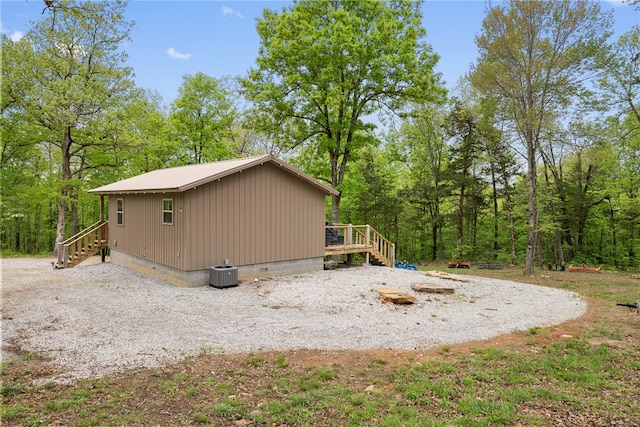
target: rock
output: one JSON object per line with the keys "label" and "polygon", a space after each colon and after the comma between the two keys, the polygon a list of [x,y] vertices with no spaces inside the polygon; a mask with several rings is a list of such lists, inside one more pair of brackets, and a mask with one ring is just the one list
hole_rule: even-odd
{"label": "rock", "polygon": [[444,285],[424,283],[415,283],[410,286],[415,292],[422,293],[450,294],[453,294],[455,290],[453,287],[444,286]]}
{"label": "rock", "polygon": [[457,275],[447,273],[438,271],[427,271],[426,270],[425,275],[438,278],[457,281],[467,283],[469,280]]}
{"label": "rock", "polygon": [[417,299],[413,296],[404,291],[399,289],[389,288],[379,288],[374,290],[378,293],[383,303],[390,302],[397,304],[411,304],[417,302]]}

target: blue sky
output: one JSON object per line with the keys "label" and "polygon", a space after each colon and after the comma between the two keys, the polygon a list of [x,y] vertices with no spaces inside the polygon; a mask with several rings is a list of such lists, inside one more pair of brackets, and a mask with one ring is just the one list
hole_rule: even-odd
{"label": "blue sky", "polygon": [[[137,86],[159,92],[168,106],[176,96],[184,75],[202,72],[213,77],[245,75],[254,64],[259,45],[259,39],[255,30],[256,19],[261,17],[263,8],[280,10],[290,2],[270,0],[250,1],[203,0],[199,1],[153,1],[135,0],[129,2],[127,9],[127,19],[135,21],[136,25],[131,35],[132,41],[124,47],[129,56],[128,65],[134,68]],[[436,70],[442,73],[448,87],[453,87],[475,61],[477,54],[474,38],[480,31],[485,8],[485,1],[453,0],[426,1],[423,6],[424,25],[427,31],[427,40],[441,58]],[[0,0],[0,32],[17,39],[31,28],[30,21],[42,19],[44,6],[42,0]],[[634,25],[640,25],[640,11],[614,0],[602,2],[602,8],[614,10],[616,38]]]}

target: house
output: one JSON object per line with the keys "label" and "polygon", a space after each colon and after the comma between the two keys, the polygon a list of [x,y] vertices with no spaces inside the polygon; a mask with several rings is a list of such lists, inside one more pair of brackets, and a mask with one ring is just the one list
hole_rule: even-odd
{"label": "house", "polygon": [[176,167],[154,171],[90,190],[89,193],[108,197],[108,233],[106,239],[113,263],[126,266],[147,275],[158,277],[178,286],[197,286],[209,284],[211,266],[229,265],[236,267],[238,279],[322,270],[325,251],[325,201],[327,195],[338,194],[335,190],[271,155]]}

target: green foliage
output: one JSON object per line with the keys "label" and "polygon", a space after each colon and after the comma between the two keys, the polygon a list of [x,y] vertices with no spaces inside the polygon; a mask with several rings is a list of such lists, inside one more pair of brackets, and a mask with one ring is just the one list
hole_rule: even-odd
{"label": "green foliage", "polygon": [[[404,1],[389,3],[378,0],[362,2],[336,2],[325,0],[297,2],[279,13],[265,9],[262,19],[258,19],[257,30],[261,43],[257,65],[242,82],[246,94],[254,103],[261,118],[263,132],[273,137],[282,147],[293,148],[311,144],[322,157],[326,154],[330,168],[329,180],[333,188],[340,189],[352,155],[362,147],[371,145],[373,124],[365,120],[367,116],[379,112],[384,105],[393,112],[412,100],[438,97],[437,80],[432,70],[438,58],[424,41],[425,31],[421,25],[420,2]],[[340,196],[334,196],[332,220],[338,223]]]}
{"label": "green foliage", "polygon": [[[242,111],[234,78],[214,78],[201,72],[184,76],[176,101],[167,110],[158,94],[133,87],[122,42],[128,40],[131,23],[125,20],[125,2],[90,3],[56,2],[18,43],[2,35],[2,87],[0,127],[0,246],[3,256],[52,253],[56,240],[96,221],[100,213],[99,198],[87,195],[87,189],[160,168],[267,152],[278,155],[342,192],[327,203],[331,219],[371,225],[396,244],[396,258],[418,263],[441,262],[463,257],[471,261],[522,265],[529,245],[530,183],[518,161],[527,154],[519,123],[528,123],[529,114],[514,115],[514,105],[490,83],[517,84],[518,64],[509,64],[501,54],[522,47],[523,31],[507,32],[502,39],[492,32],[499,22],[517,22],[514,28],[533,30],[541,18],[549,24],[534,47],[536,71],[552,66],[559,80],[549,93],[551,109],[532,123],[540,126],[534,173],[537,184],[536,263],[595,265],[623,269],[640,269],[640,189],[640,133],[636,91],[638,32],[636,27],[604,48],[600,43],[607,32],[607,15],[589,14],[592,3],[509,3],[489,8],[479,42],[483,56],[470,75],[473,88],[462,82],[451,102],[446,102],[433,68],[438,57],[424,41],[419,2],[331,2],[297,2],[279,11],[266,10],[256,26],[262,43],[256,67],[241,81],[242,91],[252,102],[249,109]],[[552,24],[564,32],[566,22],[588,22],[578,29],[584,40],[567,47],[565,62],[549,63]],[[585,65],[597,72],[597,92],[577,91]],[[387,126],[390,113],[399,113],[395,125],[375,134],[374,123]],[[88,39],[88,28],[109,42],[99,44]],[[87,51],[94,55],[91,64],[85,59]]]}
{"label": "green foliage", "polygon": [[[78,2],[63,0],[46,9],[47,16],[41,21],[36,22],[20,41],[14,42],[3,36],[3,83],[3,94],[9,102],[2,109],[3,120],[12,123],[6,144],[10,146],[10,152],[3,144],[3,165],[5,154],[16,153],[11,147],[21,147],[39,152],[35,157],[46,159],[29,175],[35,179],[48,180],[51,186],[46,199],[54,199],[57,212],[56,242],[63,240],[66,231],[67,208],[71,211],[72,230],[77,232],[79,220],[77,212],[79,194],[85,190],[82,183],[89,171],[111,163],[111,157],[102,155],[115,145],[113,134],[105,134],[104,121],[110,111],[117,108],[132,88],[131,70],[124,66],[126,54],[119,50],[120,44],[128,40],[131,23],[123,19],[125,3],[121,1],[103,2]],[[8,182],[16,178],[15,174],[3,174],[2,188],[6,188]],[[24,126],[27,132],[15,132],[17,126]],[[17,117],[24,121],[23,125],[15,123]],[[35,213],[35,221],[41,221],[42,217]],[[25,166],[23,158],[16,165]],[[3,211],[3,227],[7,217]],[[17,199],[11,199],[13,205],[17,205]]]}
{"label": "green foliage", "polygon": [[611,13],[603,13],[598,4],[590,2],[523,2],[513,1],[503,5],[492,6],[483,21],[483,32],[476,40],[480,54],[478,64],[471,75],[473,86],[483,94],[500,102],[500,107],[524,145],[523,155],[527,162],[528,184],[528,239],[526,248],[525,273],[533,273],[534,257],[539,240],[538,229],[538,195],[537,168],[539,155],[550,157],[550,153],[541,146],[543,136],[553,132],[555,127],[559,126],[560,117],[580,105],[576,100],[583,91],[583,86],[589,66],[594,63],[597,52],[602,49],[610,33]]}
{"label": "green foliage", "polygon": [[348,176],[344,185],[342,194],[343,200],[341,214],[344,222],[355,224],[368,224],[389,238],[393,238],[397,231],[397,219],[402,210],[402,205],[396,194],[398,176],[396,163],[390,159],[387,153],[372,147],[357,153],[358,159],[350,166]]}
{"label": "green foliage", "polygon": [[183,76],[183,83],[179,90],[178,96],[172,104],[169,122],[171,129],[171,140],[179,142],[177,148],[179,158],[183,164],[208,162],[227,159],[237,154],[234,149],[234,141],[236,137],[235,125],[239,114],[234,107],[230,88],[225,80],[211,77],[199,72],[192,76],[188,75]]}

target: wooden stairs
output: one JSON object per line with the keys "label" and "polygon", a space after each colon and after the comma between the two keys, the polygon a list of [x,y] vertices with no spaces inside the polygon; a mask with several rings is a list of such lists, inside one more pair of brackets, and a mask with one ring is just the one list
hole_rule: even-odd
{"label": "wooden stairs", "polygon": [[55,268],[63,268],[74,267],[86,259],[99,253],[108,246],[108,221],[99,221],[89,227],[59,244],[58,249],[58,261]]}
{"label": "wooden stairs", "polygon": [[359,253],[364,255],[367,263],[374,265],[383,266],[394,267],[395,263],[395,245],[385,238],[370,225],[362,225],[341,224],[337,225],[326,225],[326,229],[325,234],[326,238],[324,256]]}

